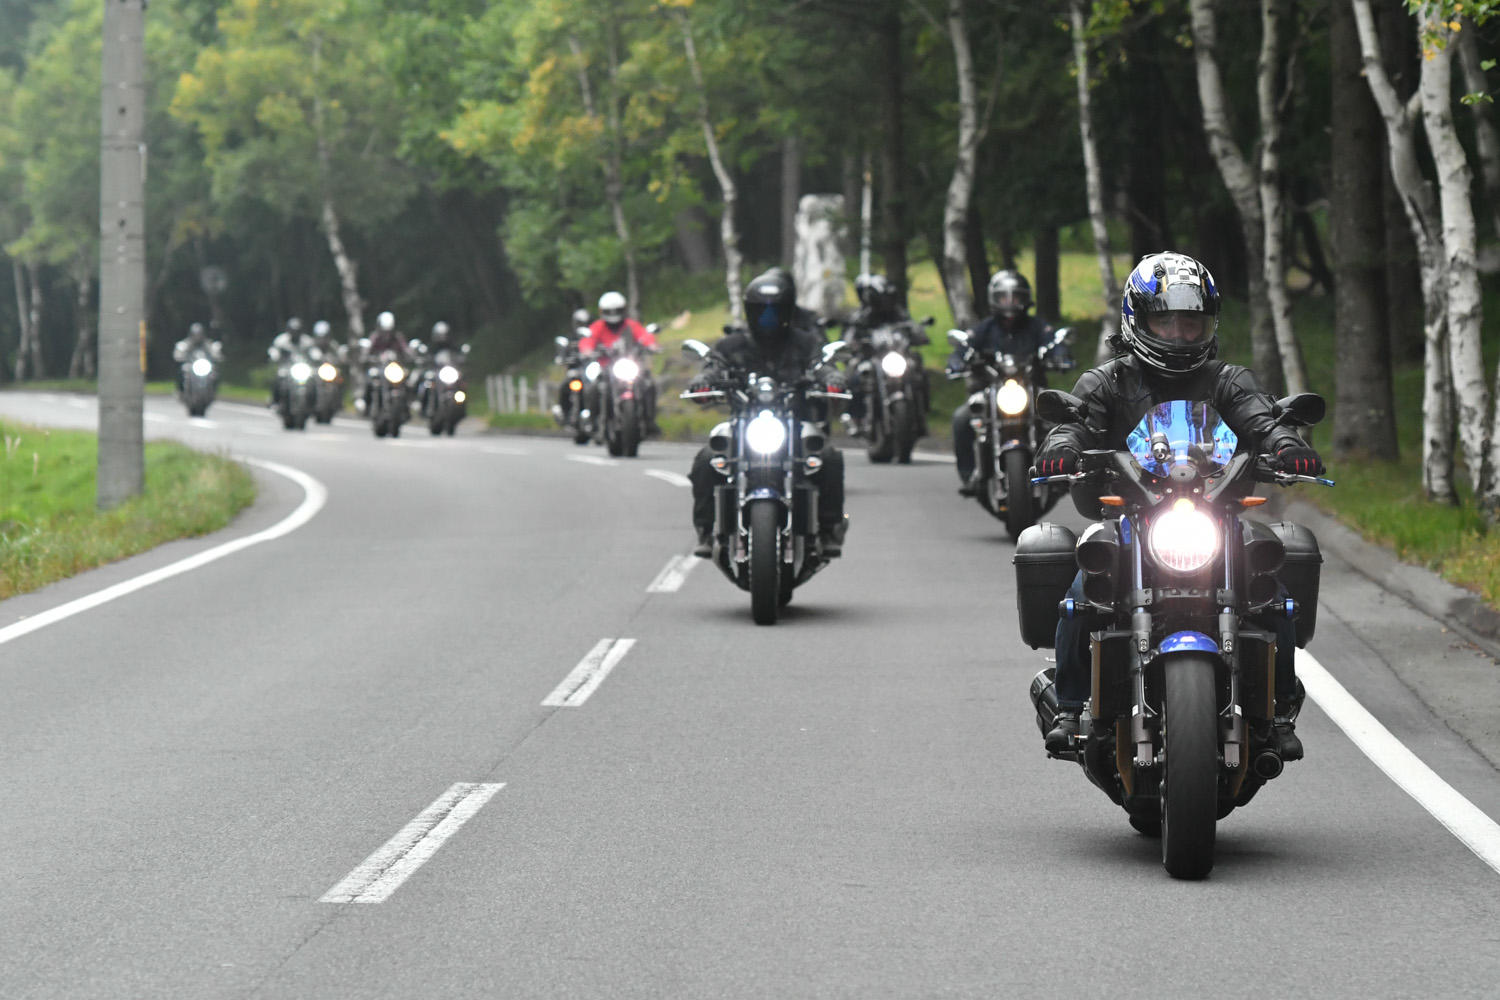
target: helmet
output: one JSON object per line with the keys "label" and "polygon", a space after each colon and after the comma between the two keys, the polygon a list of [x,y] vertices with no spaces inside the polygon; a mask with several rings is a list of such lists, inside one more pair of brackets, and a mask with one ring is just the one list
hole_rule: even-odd
{"label": "helmet", "polygon": [[862,305],[867,306],[871,305],[869,300],[871,284],[874,276],[862,273],[855,278],[854,287],[857,299]]}
{"label": "helmet", "polygon": [[327,320],[320,320],[314,323],[313,332],[315,337],[322,338],[331,334],[331,327]]}
{"label": "helmet", "polygon": [[598,307],[601,319],[608,325],[612,327],[618,326],[624,322],[626,314],[627,302],[622,294],[614,291],[610,291],[603,294],[598,301]]}
{"label": "helmet", "polygon": [[574,328],[588,326],[591,321],[589,312],[586,309],[580,308],[575,310],[572,316],[572,324]]}
{"label": "helmet", "polygon": [[448,343],[450,335],[450,329],[448,324],[444,321],[438,321],[433,326],[431,332],[431,338],[434,345],[444,345]]}
{"label": "helmet", "polygon": [[989,282],[987,292],[988,301],[992,311],[1006,318],[1014,318],[1025,314],[1032,304],[1031,288],[1026,278],[1018,271],[1011,269],[1005,269],[994,273]]}
{"label": "helmet", "polygon": [[389,311],[384,311],[377,316],[377,325],[380,330],[387,331],[393,330],[395,325],[395,319],[393,314]]}
{"label": "helmet", "polygon": [[195,322],[190,325],[188,333],[190,338],[197,340],[205,337],[206,333],[204,325],[200,322]]}
{"label": "helmet", "polygon": [[869,277],[866,293],[865,304],[875,311],[883,313],[893,312],[898,305],[898,293],[895,285],[884,275],[877,274]]}
{"label": "helmet", "polygon": [[762,349],[774,349],[784,343],[789,333],[796,306],[796,291],[794,282],[786,272],[779,268],[774,268],[753,279],[746,288],[743,300],[751,337]]}
{"label": "helmet", "polygon": [[303,327],[302,321],[297,317],[293,317],[287,320],[286,328],[288,332],[295,334],[300,333]]}
{"label": "helmet", "polygon": [[1184,254],[1168,251],[1144,256],[1127,279],[1123,292],[1120,337],[1124,347],[1146,365],[1168,375],[1194,372],[1217,353],[1216,331],[1220,310],[1220,297],[1212,275],[1202,263]]}

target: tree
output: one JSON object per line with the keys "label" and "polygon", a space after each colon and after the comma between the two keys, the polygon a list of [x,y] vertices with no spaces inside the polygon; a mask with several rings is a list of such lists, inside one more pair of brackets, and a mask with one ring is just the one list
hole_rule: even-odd
{"label": "tree", "polygon": [[1102,363],[1110,354],[1109,342],[1116,330],[1121,291],[1115,277],[1104,203],[1103,184],[1098,151],[1095,139],[1090,97],[1091,79],[1084,5],[1084,0],[1070,0],[1070,19],[1077,89],[1078,117],[1086,180],[1090,222],[1100,275],[1105,310],[1095,355],[1096,363]]}

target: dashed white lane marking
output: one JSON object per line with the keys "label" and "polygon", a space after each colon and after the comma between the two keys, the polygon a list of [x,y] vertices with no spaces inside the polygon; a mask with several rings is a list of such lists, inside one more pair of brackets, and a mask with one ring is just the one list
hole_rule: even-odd
{"label": "dashed white lane marking", "polygon": [[693,555],[673,556],[647,589],[647,593],[672,593],[678,591],[697,564],[703,560]]}
{"label": "dashed white lane marking", "polygon": [[1364,754],[1476,855],[1500,874],[1500,825],[1447,783],[1392,734],[1351,695],[1313,656],[1299,649],[1296,655],[1296,669],[1309,694]]}
{"label": "dashed white lane marking", "polygon": [[636,640],[628,638],[622,639],[605,638],[601,640],[554,691],[541,703],[545,707],[578,707],[584,703],[635,644]]}
{"label": "dashed white lane marking", "polygon": [[613,467],[619,464],[616,460],[599,456],[585,455],[569,455],[566,460],[580,463],[606,467]]}
{"label": "dashed white lane marking", "polygon": [[319,481],[296,469],[276,463],[253,459],[243,460],[290,479],[303,488],[305,495],[303,501],[290,515],[269,528],[218,546],[64,604],[0,629],[0,645],[175,576],[191,571],[257,544],[279,538],[301,527],[320,511],[326,502],[327,490]]}
{"label": "dashed white lane marking", "polygon": [[208,429],[216,428],[220,425],[214,421],[205,417],[189,417],[188,421],[190,425]]}
{"label": "dashed white lane marking", "polygon": [[493,797],[503,787],[504,783],[457,783],[321,898],[320,902],[331,903],[374,904],[385,900]]}
{"label": "dashed white lane marking", "polygon": [[922,452],[914,452],[913,458],[920,461],[952,464],[956,464],[955,456],[938,453]]}
{"label": "dashed white lane marking", "polygon": [[677,473],[664,470],[652,469],[646,469],[645,475],[656,478],[675,486],[684,487],[691,487],[691,481],[688,477]]}

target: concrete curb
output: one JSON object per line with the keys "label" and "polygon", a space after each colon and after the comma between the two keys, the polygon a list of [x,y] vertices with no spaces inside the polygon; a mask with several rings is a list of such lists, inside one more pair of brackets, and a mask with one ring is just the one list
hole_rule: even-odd
{"label": "concrete curb", "polygon": [[1356,532],[1307,502],[1292,500],[1282,504],[1283,517],[1312,529],[1323,549],[1333,551],[1369,580],[1447,626],[1496,661],[1500,663],[1500,613],[1486,605],[1478,595],[1448,582],[1429,570],[1402,562],[1389,550],[1366,541]]}

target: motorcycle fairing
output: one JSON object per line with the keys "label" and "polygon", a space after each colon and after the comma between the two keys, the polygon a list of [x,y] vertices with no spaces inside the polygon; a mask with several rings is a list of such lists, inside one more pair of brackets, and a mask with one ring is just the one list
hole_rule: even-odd
{"label": "motorcycle fairing", "polygon": [[1205,474],[1223,469],[1234,456],[1238,446],[1238,437],[1210,405],[1202,401],[1170,400],[1148,410],[1127,437],[1126,446],[1142,469],[1155,476],[1167,476],[1173,466],[1190,463],[1212,467],[1200,470]]}

